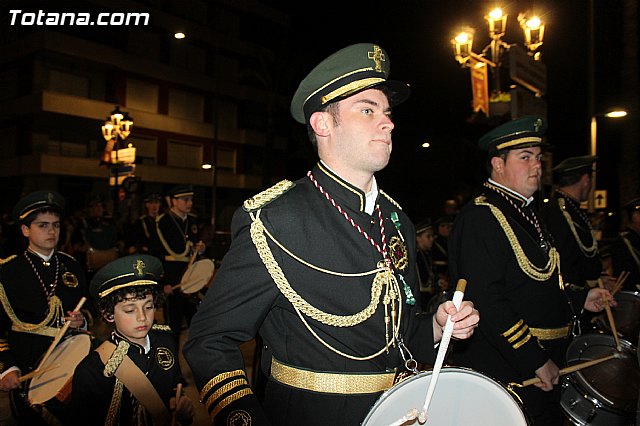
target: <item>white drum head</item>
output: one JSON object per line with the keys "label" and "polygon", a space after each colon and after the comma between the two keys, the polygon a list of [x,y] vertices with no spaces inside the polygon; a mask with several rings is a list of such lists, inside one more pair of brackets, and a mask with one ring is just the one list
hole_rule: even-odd
{"label": "white drum head", "polygon": [[[426,425],[441,426],[519,426],[528,424],[520,405],[505,388],[493,380],[475,371],[456,367],[449,367],[441,369],[429,408]],[[428,371],[407,379],[391,388],[380,397],[361,425],[366,426],[389,426],[403,417],[413,408],[421,410],[424,404],[432,373]],[[419,425],[418,420],[402,424],[404,425]]]}
{"label": "white drum head", "polygon": [[212,277],[215,269],[215,263],[210,259],[203,259],[193,263],[184,273],[180,284],[180,288],[183,293],[190,294],[198,291],[208,284]]}
{"label": "white drum head", "polygon": [[30,382],[28,394],[28,398],[31,405],[39,405],[43,404],[56,396],[57,392],[62,389],[67,382],[72,379],[76,366],[89,354],[91,345],[91,337],[87,334],[80,334],[67,338],[57,345],[40,369],[45,371],[50,367],[55,365],[56,367],[47,371],[40,375],[34,377]]}

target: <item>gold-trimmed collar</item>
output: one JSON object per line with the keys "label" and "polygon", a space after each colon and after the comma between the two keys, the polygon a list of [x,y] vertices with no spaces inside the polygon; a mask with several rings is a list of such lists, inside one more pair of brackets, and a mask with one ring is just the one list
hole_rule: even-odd
{"label": "gold-trimmed collar", "polygon": [[518,203],[520,207],[524,207],[528,205],[532,200],[532,198],[528,199],[522,195],[499,185],[496,181],[488,180],[484,185],[485,187],[493,190],[502,194],[506,195]]}
{"label": "gold-trimmed collar", "polygon": [[[365,206],[365,194],[363,191],[347,182],[333,172],[326,166],[319,161],[317,164],[317,169],[323,173],[321,174],[314,173],[314,176],[323,187],[335,198],[340,198],[352,203],[351,207],[357,207],[360,212],[364,212]],[[344,188],[347,192],[342,191],[338,193],[331,189],[337,188],[335,186],[331,187],[328,183],[333,181],[340,187]],[[356,197],[350,197],[349,193],[353,194]],[[324,179],[325,176],[330,179]]]}

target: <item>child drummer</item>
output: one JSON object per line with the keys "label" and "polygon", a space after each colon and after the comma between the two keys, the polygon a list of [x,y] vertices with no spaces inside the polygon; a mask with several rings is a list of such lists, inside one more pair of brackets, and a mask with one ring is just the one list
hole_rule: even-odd
{"label": "child drummer", "polygon": [[166,326],[153,325],[155,311],[161,302],[158,281],[163,272],[162,264],[156,257],[141,254],[119,258],[99,270],[91,281],[90,292],[97,302],[99,312],[106,321],[115,325],[110,339],[89,354],[77,367],[73,378],[70,411],[71,425],[95,424],[100,425],[157,425],[170,423],[172,416],[181,424],[191,424],[194,414],[193,402],[187,397],[181,394],[176,402],[176,389],[181,387],[181,374],[173,336]]}

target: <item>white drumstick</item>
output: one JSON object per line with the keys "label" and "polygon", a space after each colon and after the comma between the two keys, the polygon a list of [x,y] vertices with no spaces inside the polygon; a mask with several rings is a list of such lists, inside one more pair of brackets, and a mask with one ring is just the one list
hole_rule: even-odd
{"label": "white drumstick", "polygon": [[[443,362],[447,352],[451,336],[453,332],[453,328],[454,324],[451,320],[451,315],[449,315],[446,322],[440,344],[434,367],[432,373],[424,405],[418,417],[419,423],[424,424],[427,420],[428,415],[427,413]],[[453,302],[457,310],[459,310],[463,299],[465,288],[467,283],[465,279],[460,279],[457,284],[456,290],[453,297]]]}

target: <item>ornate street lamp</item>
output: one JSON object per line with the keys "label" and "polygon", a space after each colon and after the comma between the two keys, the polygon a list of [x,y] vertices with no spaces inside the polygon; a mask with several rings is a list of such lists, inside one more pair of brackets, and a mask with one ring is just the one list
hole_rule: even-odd
{"label": "ornate street lamp", "polygon": [[[116,190],[115,199],[116,205],[119,197],[119,178],[125,178],[129,176],[133,176],[136,149],[130,144],[125,148],[121,148],[120,144],[124,142],[130,135],[133,125],[133,120],[127,112],[122,113],[117,105],[102,125],[102,133],[106,143],[101,163],[110,165],[110,172],[109,181],[111,186],[114,186]],[[124,166],[129,168],[122,174],[120,168]],[[114,175],[113,184],[111,185],[112,179],[110,174]]]}

